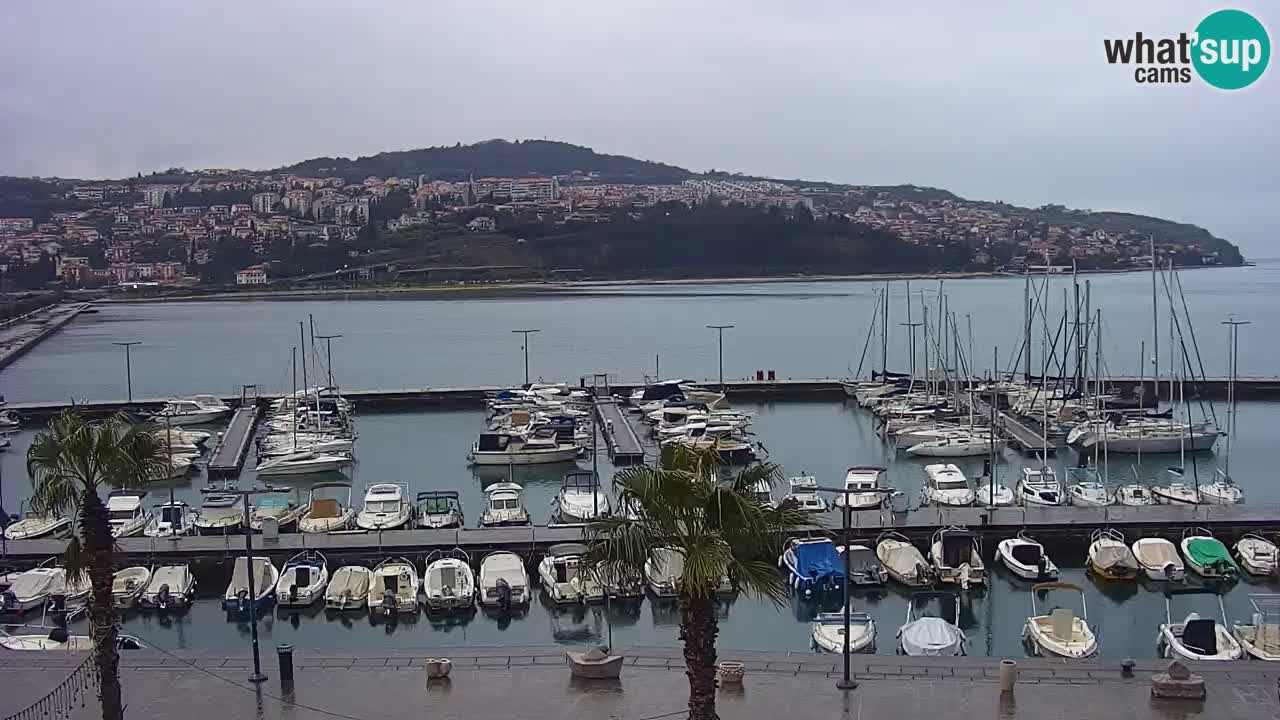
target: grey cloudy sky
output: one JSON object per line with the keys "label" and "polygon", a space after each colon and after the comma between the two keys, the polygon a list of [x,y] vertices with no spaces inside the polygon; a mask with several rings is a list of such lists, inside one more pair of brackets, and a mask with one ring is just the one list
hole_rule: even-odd
{"label": "grey cloudy sky", "polygon": [[[1142,212],[1199,223],[1257,256],[1280,253],[1273,231],[1280,216],[1280,68],[1271,67],[1256,85],[1230,94],[1202,84],[1149,86],[1134,83],[1132,69],[1104,63],[1102,38],[1189,32],[1219,4],[1150,1],[1049,3],[954,1],[606,0],[353,2],[343,1],[6,0],[0,8],[0,174],[114,177],[173,166],[266,168],[320,155],[351,155],[491,138],[553,138],[688,167],[862,183],[909,182],[944,187],[968,197]],[[1276,37],[1280,12],[1260,1],[1231,5],[1254,13]]]}

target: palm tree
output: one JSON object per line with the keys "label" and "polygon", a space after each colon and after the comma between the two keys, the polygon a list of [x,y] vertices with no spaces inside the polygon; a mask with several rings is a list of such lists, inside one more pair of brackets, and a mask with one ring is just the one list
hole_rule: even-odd
{"label": "palm tree", "polygon": [[715,705],[716,639],[719,630],[714,597],[726,576],[736,589],[781,605],[788,599],[788,589],[775,567],[788,531],[812,525],[808,515],[789,506],[773,509],[762,506],[752,491],[762,480],[771,484],[781,478],[778,466],[764,462],[745,468],[728,481],[718,480],[718,453],[677,448],[664,451],[660,467],[640,466],[619,470],[614,478],[623,514],[592,524],[588,530],[591,544],[587,559],[611,577],[644,577],[646,561],[654,559],[656,549],[670,548],[684,557],[682,575],[676,585],[689,688],[689,720],[718,720]]}
{"label": "palm tree", "polygon": [[167,459],[163,443],[153,434],[151,426],[133,424],[122,414],[99,423],[89,423],[70,409],[50,421],[47,432],[38,433],[27,453],[27,467],[33,483],[32,508],[39,512],[56,512],[75,516],[77,532],[68,543],[65,561],[70,579],[88,574],[92,589],[89,606],[95,658],[100,679],[99,697],[103,720],[119,720],[123,715],[118,665],[116,616],[112,601],[114,562],[114,542],[109,523],[109,513],[99,493],[100,487],[119,488],[135,486],[161,471]]}

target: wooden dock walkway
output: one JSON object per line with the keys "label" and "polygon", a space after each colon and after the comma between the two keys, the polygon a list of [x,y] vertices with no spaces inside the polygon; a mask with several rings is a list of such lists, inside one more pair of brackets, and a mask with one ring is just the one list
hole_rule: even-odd
{"label": "wooden dock walkway", "polygon": [[253,437],[259,415],[259,408],[254,404],[247,404],[236,409],[227,428],[222,434],[210,457],[207,470],[211,476],[217,475],[221,476],[234,475],[240,471]]}
{"label": "wooden dock walkway", "polygon": [[643,464],[645,460],[644,449],[636,432],[626,417],[615,398],[596,398],[594,405],[600,429],[607,444],[611,461],[616,465],[626,465]]}
{"label": "wooden dock walkway", "polygon": [[[1009,441],[1009,446],[1025,454],[1038,456],[1046,454],[1053,457],[1056,453],[1056,446],[1052,443],[1046,442],[1043,436],[1009,413],[1000,410],[996,417],[996,430]],[[986,401],[979,397],[961,395],[961,402],[973,402],[973,413],[986,422],[991,416],[991,407]]]}

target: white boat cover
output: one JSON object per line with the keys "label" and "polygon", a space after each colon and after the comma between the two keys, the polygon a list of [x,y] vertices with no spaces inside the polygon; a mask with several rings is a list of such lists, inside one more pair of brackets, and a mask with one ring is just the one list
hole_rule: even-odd
{"label": "white boat cover", "polygon": [[333,575],[326,591],[326,598],[336,600],[346,597],[353,599],[364,599],[368,596],[371,573],[364,567],[345,566],[338,569]]}
{"label": "white boat cover", "polygon": [[935,617],[921,617],[902,627],[899,632],[900,641],[906,654],[912,656],[957,656],[962,654],[964,636],[963,632],[943,619]]}
{"label": "white boat cover", "polygon": [[889,541],[882,541],[878,547],[878,554],[884,566],[903,576],[909,576],[913,574],[918,566],[926,564],[923,555],[913,545]]}
{"label": "white boat cover", "polygon": [[1107,545],[1098,544],[1091,551],[1093,563],[1100,569],[1125,568],[1139,569],[1132,553],[1124,544]]}
{"label": "white boat cover", "polygon": [[1163,568],[1170,565],[1180,569],[1183,565],[1176,546],[1171,542],[1149,542],[1137,541],[1133,547],[1133,553],[1141,565],[1152,568]]}
{"label": "white boat cover", "polygon": [[[254,590],[261,596],[275,588],[276,578],[269,560],[255,557],[253,563],[256,574],[254,580]],[[235,562],[230,586],[227,591],[229,596],[233,596],[240,590],[248,591],[248,566],[243,557],[238,557]]]}

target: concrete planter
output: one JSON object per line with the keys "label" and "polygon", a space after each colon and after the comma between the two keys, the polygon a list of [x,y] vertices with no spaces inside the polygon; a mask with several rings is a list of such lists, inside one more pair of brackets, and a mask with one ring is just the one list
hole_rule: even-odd
{"label": "concrete planter", "polygon": [[743,663],[734,661],[721,661],[717,667],[717,675],[719,680],[722,685],[742,685],[745,673],[745,666]]}
{"label": "concrete planter", "polygon": [[451,660],[447,658],[428,658],[425,662],[427,676],[428,680],[448,678],[452,665]]}

